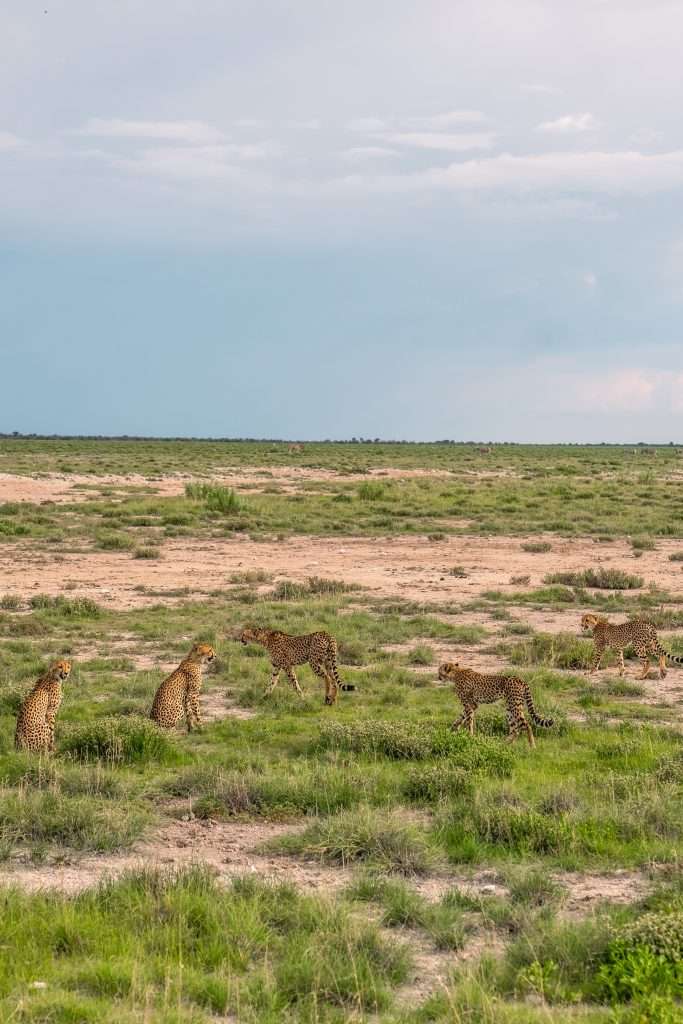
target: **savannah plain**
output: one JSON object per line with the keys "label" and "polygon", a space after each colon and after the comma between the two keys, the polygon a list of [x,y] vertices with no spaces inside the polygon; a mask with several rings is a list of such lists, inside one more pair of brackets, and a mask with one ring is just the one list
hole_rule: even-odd
{"label": "savannah plain", "polygon": [[[683,655],[683,454],[677,448],[357,443],[311,443],[291,452],[285,443],[4,439],[0,452],[0,1020],[22,1022],[156,1024],[336,1024],[365,1021],[380,1024],[673,1024],[683,1020],[683,666],[641,680],[634,658],[620,679],[615,655],[589,677],[593,641],[579,634],[582,612],[648,618],[668,651]],[[475,737],[449,730],[461,707],[436,672],[445,659],[486,672],[511,671],[529,682],[536,706],[555,726],[536,730],[537,748],[507,744],[503,705],[479,708]],[[322,683],[304,666],[302,701],[285,680],[265,699],[270,664],[262,648],[239,645],[235,634],[249,623],[300,633],[326,628],[339,639],[341,677],[357,688],[325,708]],[[214,644],[218,659],[203,679],[203,731],[160,733],[147,718],[155,688],[197,640]],[[57,721],[57,753],[44,758],[14,751],[14,723],[21,699],[49,661],[64,656],[75,662]]]}

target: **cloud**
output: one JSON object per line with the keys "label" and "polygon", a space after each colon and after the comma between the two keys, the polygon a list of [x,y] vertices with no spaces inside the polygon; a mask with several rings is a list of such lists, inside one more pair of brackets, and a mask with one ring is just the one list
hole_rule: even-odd
{"label": "cloud", "polygon": [[536,131],[552,134],[580,134],[586,132],[598,130],[601,126],[599,121],[589,112],[580,114],[566,115],[555,120],[544,122],[538,125]]}
{"label": "cloud", "polygon": [[386,147],[374,146],[368,146],[364,147],[353,147],[342,151],[342,158],[350,162],[358,163],[375,159],[381,159],[399,156],[398,151]]}
{"label": "cloud", "polygon": [[98,137],[175,141],[190,144],[209,144],[221,141],[225,136],[220,130],[209,124],[199,121],[137,121],[118,119],[108,119],[90,118],[84,127],[75,134]]}
{"label": "cloud", "polygon": [[351,120],[346,126],[348,131],[361,132],[372,132],[383,131],[387,126],[383,120],[373,117],[364,117]]}
{"label": "cloud", "polygon": [[0,152],[4,152],[14,150],[21,148],[25,145],[25,141],[14,134],[9,132],[0,131]]}
{"label": "cloud", "polygon": [[256,144],[235,145],[229,144],[206,146],[159,146],[145,149],[131,157],[122,157],[109,153],[103,154],[99,152],[92,154],[119,170],[134,174],[176,180],[231,180],[248,188],[254,185],[258,179],[246,173],[245,163],[263,161],[280,154],[280,149],[275,143],[265,142]]}
{"label": "cloud", "polygon": [[412,117],[408,119],[408,124],[435,131],[451,128],[459,125],[483,123],[488,119],[481,111],[473,110],[457,110],[440,114],[420,117]]}
{"label": "cloud", "polygon": [[435,190],[459,190],[466,191],[507,190],[530,194],[541,192],[560,193],[567,191],[605,193],[617,195],[634,194],[644,195],[683,187],[683,149],[666,153],[647,155],[635,151],[617,152],[556,152],[521,156],[506,154],[452,163],[445,167],[435,167],[412,173],[348,178],[341,182],[330,182],[327,187],[395,193]]}
{"label": "cloud", "polygon": [[424,149],[457,152],[462,152],[475,149],[490,149],[493,145],[495,137],[492,133],[461,133],[457,134],[437,132],[385,132],[380,136],[382,140],[395,144]]}
{"label": "cloud", "polygon": [[583,283],[587,289],[592,290],[596,288],[598,283],[598,278],[594,273],[589,271],[583,274],[582,279]]}

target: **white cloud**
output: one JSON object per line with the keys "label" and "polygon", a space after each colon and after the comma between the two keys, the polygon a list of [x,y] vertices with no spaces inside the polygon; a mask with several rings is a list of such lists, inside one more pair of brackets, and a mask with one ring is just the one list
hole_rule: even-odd
{"label": "white cloud", "polygon": [[346,126],[348,131],[361,132],[372,132],[383,131],[387,126],[383,120],[373,117],[365,117],[351,120]]}
{"label": "white cloud", "polygon": [[15,150],[24,146],[25,144],[24,140],[12,133],[8,132],[0,131],[0,152]]}
{"label": "white cloud", "polygon": [[200,121],[135,121],[131,120],[90,118],[84,127],[76,134],[99,137],[173,141],[191,144],[209,144],[221,141],[224,137],[223,133],[211,125]]}
{"label": "white cloud", "polygon": [[314,131],[319,130],[322,126],[322,122],[317,118],[313,118],[306,120],[296,120],[291,122],[291,126],[296,129]]}
{"label": "white cloud", "polygon": [[382,159],[391,157],[395,157],[399,155],[397,151],[386,147],[371,146],[365,147],[353,147],[342,151],[342,158],[350,162],[358,163],[376,159]]}
{"label": "white cloud", "polygon": [[579,134],[598,130],[601,126],[599,121],[589,112],[584,112],[586,113],[566,115],[555,120],[544,122],[538,125],[536,131],[552,134]]}
{"label": "white cloud", "polygon": [[593,272],[589,271],[582,275],[582,281],[586,288],[592,290],[596,288],[598,283],[598,278]]}
{"label": "white cloud", "polygon": [[479,124],[484,122],[488,119],[481,111],[473,110],[456,110],[440,114],[420,117],[412,117],[407,120],[409,124],[429,130],[437,131],[454,127],[465,124]]}
{"label": "white cloud", "polygon": [[567,191],[643,195],[683,187],[683,149],[667,153],[647,155],[637,152],[558,152],[520,156],[506,154],[463,161],[412,173],[348,178],[341,182],[332,182],[327,185],[373,192],[401,193],[443,189],[470,191],[507,190],[530,194],[540,191],[559,193]]}
{"label": "white cloud", "polygon": [[490,149],[493,145],[495,137],[492,133],[481,132],[475,133],[461,133],[457,134],[437,132],[386,132],[381,135],[382,140],[395,144],[424,149],[457,152],[463,152],[475,149]]}

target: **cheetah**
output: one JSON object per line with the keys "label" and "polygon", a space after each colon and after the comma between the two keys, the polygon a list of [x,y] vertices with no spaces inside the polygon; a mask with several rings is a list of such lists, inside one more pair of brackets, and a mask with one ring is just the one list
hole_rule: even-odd
{"label": "cheetah", "polygon": [[325,682],[325,705],[331,705],[336,702],[338,690],[349,691],[355,690],[355,686],[348,684],[342,684],[337,667],[337,641],[328,632],[320,631],[305,635],[293,636],[275,630],[247,627],[241,633],[240,640],[245,645],[251,642],[259,644],[265,648],[270,655],[272,666],[271,679],[266,691],[266,696],[271,694],[279,679],[280,674],[283,670],[297,694],[303,698],[303,693],[293,667],[308,663],[315,674]]}
{"label": "cheetah", "polygon": [[592,632],[595,648],[594,656],[589,672],[592,673],[598,670],[606,648],[612,648],[618,652],[620,661],[619,675],[623,676],[625,671],[624,658],[624,649],[632,645],[641,662],[642,672],[639,678],[645,679],[649,673],[649,656],[657,656],[659,663],[659,674],[662,679],[666,676],[666,659],[678,664],[683,664],[683,657],[675,656],[664,649],[658,639],[656,629],[652,623],[642,620],[632,620],[617,624],[610,623],[606,617],[588,613],[582,616],[581,627],[584,632]]}
{"label": "cheetah", "polygon": [[55,719],[62,700],[62,682],[67,679],[71,671],[71,662],[67,660],[59,660],[53,664],[45,674],[37,680],[33,688],[23,701],[17,719],[15,738],[15,748],[19,750],[54,752],[55,746]]}
{"label": "cheetah", "polygon": [[541,718],[536,712],[528,685],[522,680],[513,676],[482,674],[452,662],[440,664],[438,674],[439,680],[452,682],[456,693],[463,705],[464,711],[460,718],[453,723],[452,728],[455,732],[463,725],[467,727],[472,736],[474,732],[474,714],[480,703],[491,703],[503,697],[507,705],[507,716],[509,728],[508,742],[513,742],[519,735],[520,729],[524,729],[530,746],[535,747],[534,735],[523,711],[523,704],[526,704],[530,717],[537,726],[550,729],[554,720]]}
{"label": "cheetah", "polygon": [[199,701],[202,678],[202,672],[204,665],[213,661],[215,657],[215,651],[210,645],[197,643],[193,646],[189,654],[171,674],[160,685],[155,695],[150,716],[161,728],[174,728],[185,714],[188,733],[202,725]]}

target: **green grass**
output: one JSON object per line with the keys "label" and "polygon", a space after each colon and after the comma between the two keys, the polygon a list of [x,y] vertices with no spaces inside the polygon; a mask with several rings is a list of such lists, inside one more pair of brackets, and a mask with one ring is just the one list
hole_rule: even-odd
{"label": "green grass", "polygon": [[618,569],[608,569],[600,568],[571,572],[557,572],[546,576],[544,582],[548,584],[561,584],[566,586],[618,590],[638,589],[644,586],[643,578]]}

